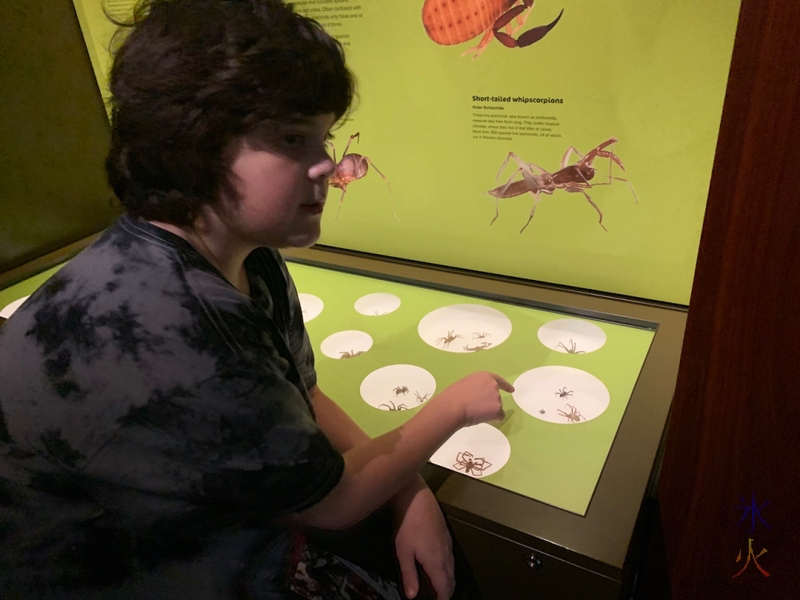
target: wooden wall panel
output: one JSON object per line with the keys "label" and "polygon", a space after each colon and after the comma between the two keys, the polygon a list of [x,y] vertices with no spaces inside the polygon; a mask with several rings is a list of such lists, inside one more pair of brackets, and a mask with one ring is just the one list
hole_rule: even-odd
{"label": "wooden wall panel", "polygon": [[[659,491],[674,600],[800,599],[800,279],[800,4],[796,0],[743,0],[711,183]],[[754,556],[767,549],[758,559],[768,578],[747,557],[750,538]],[[763,522],[745,511],[754,498]]]}

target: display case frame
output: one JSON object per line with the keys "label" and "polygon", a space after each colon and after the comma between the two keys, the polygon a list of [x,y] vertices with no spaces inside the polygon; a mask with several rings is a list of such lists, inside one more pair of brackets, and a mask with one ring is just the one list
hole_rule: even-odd
{"label": "display case frame", "polygon": [[626,597],[632,581],[632,561],[638,552],[635,530],[644,499],[654,493],[658,470],[658,458],[677,376],[687,308],[563,287],[326,247],[318,246],[307,249],[283,250],[286,261],[348,272],[353,274],[552,310],[572,315],[654,329],[654,338],[585,516],[581,516],[430,464],[424,473],[450,521],[454,534],[471,564],[481,590],[494,590],[490,598],[505,598],[511,589],[515,598],[533,598],[544,592],[551,598],[585,598],[587,584],[599,598]]}

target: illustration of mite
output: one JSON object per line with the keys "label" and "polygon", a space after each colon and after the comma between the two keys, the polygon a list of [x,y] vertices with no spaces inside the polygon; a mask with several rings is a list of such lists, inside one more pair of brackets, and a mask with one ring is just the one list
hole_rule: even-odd
{"label": "illustration of mite", "polygon": [[393,214],[398,221],[400,220],[395,211],[389,180],[374,164],[369,157],[354,153],[348,153],[349,147],[353,139],[360,140],[360,133],[358,132],[349,137],[348,141],[343,154],[341,160],[337,161],[335,147],[332,142],[328,142],[333,152],[333,160],[336,165],[335,172],[329,179],[329,186],[342,190],[339,202],[336,219],[338,221],[339,213],[341,209],[348,185],[356,180],[364,178],[367,174],[370,166],[386,181],[389,192],[392,205]]}
{"label": "illustration of mite", "polygon": [[456,339],[461,338],[463,339],[463,336],[459,334],[455,334],[454,330],[449,330],[446,336],[438,338],[436,341],[437,346],[441,342],[444,348],[448,348],[451,343]]}
{"label": "illustration of mite", "polygon": [[[558,23],[563,13],[563,9],[551,23],[530,29],[515,38],[516,32],[523,27],[534,5],[534,0],[425,0],[422,11],[422,21],[428,37],[437,44],[446,46],[464,43],[483,33],[483,37],[477,45],[463,52],[461,56],[474,53],[473,58],[477,58],[494,37],[507,48],[521,48],[529,46],[541,40]],[[516,19],[517,25],[513,31],[511,22]]]}
{"label": "illustration of mite", "polygon": [[390,411],[399,411],[406,410],[409,408],[405,404],[401,404],[395,405],[391,400],[386,404],[379,404],[379,408]]}
{"label": "illustration of mite", "polygon": [[468,474],[474,473],[476,475],[481,475],[484,470],[492,466],[493,465],[483,458],[475,458],[469,451],[467,451],[457,453],[456,463],[452,466],[458,470],[462,470]]}
{"label": "illustration of mite", "polygon": [[352,350],[350,351],[340,351],[341,357],[339,358],[343,359],[347,359],[362,355],[365,351],[356,351]]}
{"label": "illustration of mite", "polygon": [[393,389],[393,390],[397,396],[401,394],[405,395],[409,393],[409,390],[407,386],[398,386]]}
{"label": "illustration of mite", "polygon": [[567,404],[566,407],[570,409],[569,413],[563,411],[559,409],[557,412],[561,415],[567,418],[570,423],[575,423],[580,422],[581,419],[586,420],[578,411],[573,405]]}
{"label": "illustration of mite", "polygon": [[585,353],[585,351],[581,351],[577,350],[575,342],[571,338],[569,341],[569,347],[564,345],[563,342],[559,342],[555,347],[556,349],[561,348],[567,353],[572,354],[578,354]]}
{"label": "illustration of mite", "polygon": [[[573,146],[569,146],[562,159],[560,169],[553,174],[532,163],[526,163],[515,153],[509,152],[497,175],[498,179],[511,158],[518,164],[518,168],[504,185],[492,189],[488,193],[495,198],[496,214],[490,225],[499,217],[499,199],[519,196],[530,192],[535,198],[528,220],[519,232],[522,233],[531,222],[541,194],[552,195],[557,188],[572,193],[582,193],[589,203],[598,213],[600,226],[607,231],[603,223],[603,214],[585,190],[601,185],[610,185],[615,180],[627,182],[637,204],[638,199],[632,186],[628,180],[620,177],[612,176],[612,163],[617,164],[625,173],[625,168],[619,157],[607,148],[618,141],[614,136],[583,155]],[[608,181],[590,183],[598,170],[592,164],[598,157],[609,159],[609,168]],[[568,164],[570,157],[573,152],[581,157],[575,164]],[[519,172],[523,175],[521,180],[512,181]]]}
{"label": "illustration of mite", "polygon": [[565,399],[572,395],[573,393],[572,391],[568,391],[565,386],[555,392],[555,395],[559,396],[560,398]]}

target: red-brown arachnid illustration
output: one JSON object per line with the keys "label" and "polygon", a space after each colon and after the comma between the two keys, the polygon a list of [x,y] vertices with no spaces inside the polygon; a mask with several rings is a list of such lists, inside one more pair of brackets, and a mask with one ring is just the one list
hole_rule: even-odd
{"label": "red-brown arachnid illustration", "polygon": [[354,181],[364,178],[367,174],[370,166],[386,181],[392,204],[393,213],[396,219],[400,221],[396,213],[389,180],[375,165],[369,157],[355,153],[347,153],[353,140],[360,141],[360,133],[358,132],[350,136],[341,159],[337,161],[336,150],[332,142],[327,142],[333,152],[333,160],[336,165],[335,172],[329,179],[329,186],[342,190],[336,217],[337,222],[339,216],[348,185]]}
{"label": "red-brown arachnid illustration", "polygon": [[[494,37],[507,48],[520,48],[529,46],[541,40],[558,23],[563,13],[563,9],[551,23],[530,29],[515,37],[517,31],[523,27],[534,5],[535,0],[425,0],[422,11],[422,22],[428,36],[438,45],[454,45],[466,42],[483,33],[480,43],[465,51],[462,56],[473,53],[473,59],[480,55]],[[512,28],[511,22],[516,20],[517,28]]]}
{"label": "red-brown arachnid illustration", "polygon": [[[497,175],[498,179],[511,158],[517,163],[518,168],[504,185],[492,189],[488,193],[495,198],[496,212],[491,224],[499,217],[499,199],[519,196],[528,192],[534,196],[534,202],[527,221],[520,231],[521,234],[531,222],[541,194],[552,195],[557,190],[563,190],[570,193],[582,193],[587,201],[598,213],[600,226],[607,231],[603,223],[603,213],[586,191],[596,186],[609,185],[615,180],[626,182],[638,205],[638,198],[629,180],[612,175],[612,164],[616,164],[625,173],[625,168],[620,158],[608,148],[618,141],[616,137],[612,137],[583,155],[573,146],[569,147],[563,156],[559,170],[551,173],[533,163],[527,163],[514,152],[509,152]],[[598,170],[592,165],[597,158],[609,159],[608,181],[591,182]],[[570,165],[569,160],[573,151],[581,159]],[[515,176],[521,173],[522,179],[514,181]]]}

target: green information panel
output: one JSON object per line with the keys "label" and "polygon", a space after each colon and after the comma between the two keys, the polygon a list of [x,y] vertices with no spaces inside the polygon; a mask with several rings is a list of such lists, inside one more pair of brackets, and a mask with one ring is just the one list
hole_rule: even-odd
{"label": "green information panel", "polygon": [[319,385],[373,438],[400,425],[435,394],[471,372],[486,370],[499,374],[516,386],[515,394],[503,394],[507,418],[501,423],[483,424],[460,430],[431,458],[438,465],[574,513],[585,515],[655,331],[438,291],[291,263],[289,267],[300,294],[306,325],[315,350]]}
{"label": "green information panel", "polygon": [[296,5],[318,20],[345,45],[349,64],[358,77],[360,103],[334,139],[339,159],[353,134],[348,152],[369,158],[369,171],[359,179],[345,177],[346,193],[331,189],[321,242],[332,246],[639,297],[688,304],[740,1],[540,0],[531,8],[511,0],[307,0]]}

